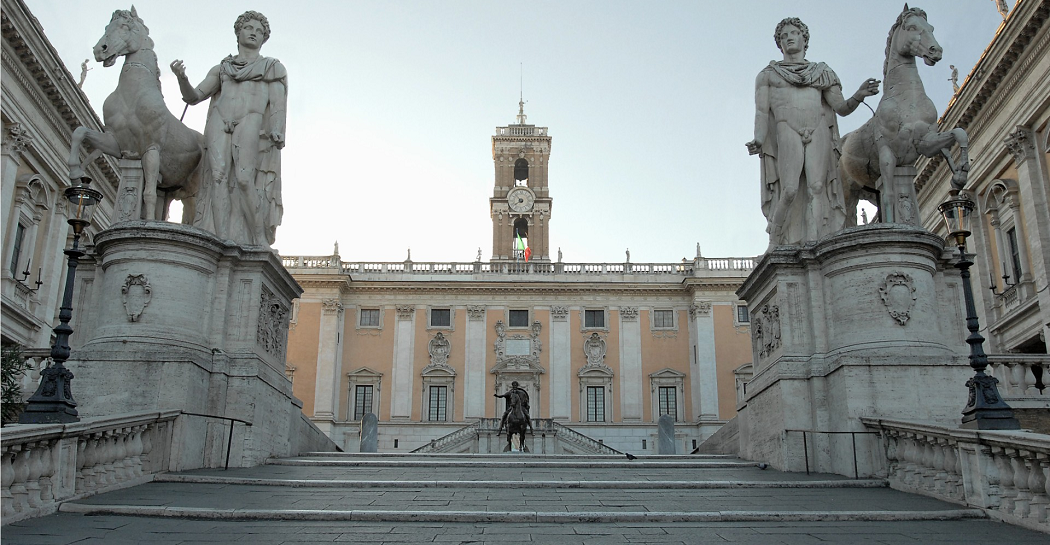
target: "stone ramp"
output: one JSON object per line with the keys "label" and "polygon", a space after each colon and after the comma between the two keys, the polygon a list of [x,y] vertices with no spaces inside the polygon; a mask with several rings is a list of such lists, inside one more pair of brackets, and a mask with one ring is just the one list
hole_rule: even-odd
{"label": "stone ramp", "polygon": [[[729,538],[747,543],[793,543],[825,541],[844,543],[905,543],[926,532],[930,541],[971,541],[983,535],[1008,543],[1045,543],[1047,535],[986,520],[982,511],[892,490],[881,480],[853,480],[831,475],[800,475],[760,469],[756,464],[723,457],[580,457],[521,455],[365,456],[324,454],[277,460],[262,467],[234,470],[202,470],[160,475],[151,483],[63,504],[59,514],[4,526],[4,543],[225,543],[248,540],[256,544],[332,542],[384,543],[440,541],[458,543],[722,542]],[[848,528],[863,529],[864,534],[851,533]],[[800,540],[799,535],[826,537]]]}

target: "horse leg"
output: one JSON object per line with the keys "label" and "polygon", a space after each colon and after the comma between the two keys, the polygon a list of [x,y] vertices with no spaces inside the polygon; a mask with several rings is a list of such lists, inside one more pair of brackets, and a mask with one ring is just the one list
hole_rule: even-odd
{"label": "horse leg", "polygon": [[879,211],[883,223],[893,223],[897,221],[895,206],[898,191],[894,186],[894,176],[897,159],[890,146],[880,145],[878,150],[880,170],[880,177],[876,185],[879,195]]}
{"label": "horse leg", "polygon": [[[962,189],[965,185],[969,168],[968,149],[968,136],[965,130],[961,128],[957,128],[945,133],[929,132],[916,146],[916,150],[921,154],[927,157],[933,157],[939,153],[944,156],[950,169],[953,174],[951,182],[956,189]],[[960,150],[959,162],[954,161],[950,153],[950,147],[952,143],[958,143]]]}
{"label": "horse leg", "polygon": [[143,199],[143,210],[146,220],[154,220],[158,219],[157,195],[157,187],[159,180],[159,169],[160,165],[159,154],[159,150],[152,145],[142,156],[141,160],[144,180],[142,197]]}
{"label": "horse leg", "polygon": [[[69,156],[67,160],[67,165],[70,169],[69,176],[71,180],[79,180],[85,176],[85,165],[90,164],[102,153],[116,157],[121,157],[119,145],[113,135],[81,126],[75,129],[72,136]],[[80,150],[85,144],[91,151],[83,163],[79,161]]]}

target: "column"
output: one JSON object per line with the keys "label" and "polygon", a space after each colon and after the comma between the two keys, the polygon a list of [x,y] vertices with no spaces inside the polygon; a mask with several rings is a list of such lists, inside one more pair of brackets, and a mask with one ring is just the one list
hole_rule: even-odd
{"label": "column", "polygon": [[[1050,275],[1050,226],[1042,219],[1050,216],[1050,197],[1047,193],[1048,174],[1040,153],[1034,146],[1035,136],[1028,127],[1019,127],[1003,141],[1013,155],[1018,174],[1018,185],[1020,196],[1020,205],[1023,210],[1024,226],[1024,240],[1019,236],[1018,244],[1023,248],[1027,245],[1027,254],[1034,257],[1028,264],[1033,278],[1046,280]],[[1040,308],[1050,308],[1050,292],[1043,290],[1038,294]],[[1045,336],[1050,339],[1050,327],[1044,324],[1043,331]],[[1015,215],[1018,223],[1022,217]]]}
{"label": "column", "polygon": [[412,404],[414,396],[413,387],[413,360],[415,329],[415,317],[416,313],[414,305],[396,305],[395,344],[392,375],[391,408],[391,420],[411,420]]}
{"label": "column", "polygon": [[690,336],[692,341],[695,361],[690,377],[692,393],[692,408],[699,421],[710,420],[718,420],[718,401],[717,372],[715,352],[715,340],[712,307],[711,301],[695,300],[689,309],[690,323]]}
{"label": "column", "polygon": [[467,317],[464,386],[464,419],[484,418],[485,403],[487,399],[485,390],[486,370],[486,313],[484,305],[467,305]]}
{"label": "column", "polygon": [[320,324],[314,403],[314,418],[336,419],[338,408],[341,361],[341,343],[337,340],[340,336],[343,311],[343,306],[338,299],[327,299],[322,302],[322,312]]}
{"label": "column", "polygon": [[569,310],[567,306],[551,306],[551,316],[549,337],[550,379],[550,418],[569,422],[571,414],[571,405],[573,381],[572,376],[571,347],[570,331],[568,318]]}
{"label": "column", "polygon": [[640,422],[643,417],[643,388],[641,342],[641,334],[637,307],[620,307],[619,313],[620,317],[620,387],[621,421],[626,422]]}

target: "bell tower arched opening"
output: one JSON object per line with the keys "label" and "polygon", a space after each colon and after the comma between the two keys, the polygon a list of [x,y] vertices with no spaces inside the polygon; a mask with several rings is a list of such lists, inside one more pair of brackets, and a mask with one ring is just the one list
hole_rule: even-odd
{"label": "bell tower arched opening", "polygon": [[520,158],[516,160],[514,167],[514,174],[515,186],[528,186],[529,170],[529,164],[527,160],[523,158]]}
{"label": "bell tower arched opening", "polygon": [[[513,223],[513,228],[514,234],[512,242],[513,254],[514,259],[525,259],[525,248],[529,248],[529,227],[528,220],[524,218],[516,218]],[[519,240],[521,241],[519,245]]]}

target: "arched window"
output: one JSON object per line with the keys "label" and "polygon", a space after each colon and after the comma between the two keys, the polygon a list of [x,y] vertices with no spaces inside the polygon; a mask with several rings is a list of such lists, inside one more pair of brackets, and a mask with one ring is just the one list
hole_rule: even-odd
{"label": "arched window", "polygon": [[523,158],[520,158],[515,161],[514,172],[515,186],[528,186],[529,170],[529,164],[527,160]]}
{"label": "arched window", "polygon": [[[516,218],[513,224],[513,239],[512,241],[513,255],[516,258],[524,259],[524,249],[529,247],[528,241],[529,227],[527,219],[523,218]],[[519,238],[522,240],[520,245],[517,243]]]}

